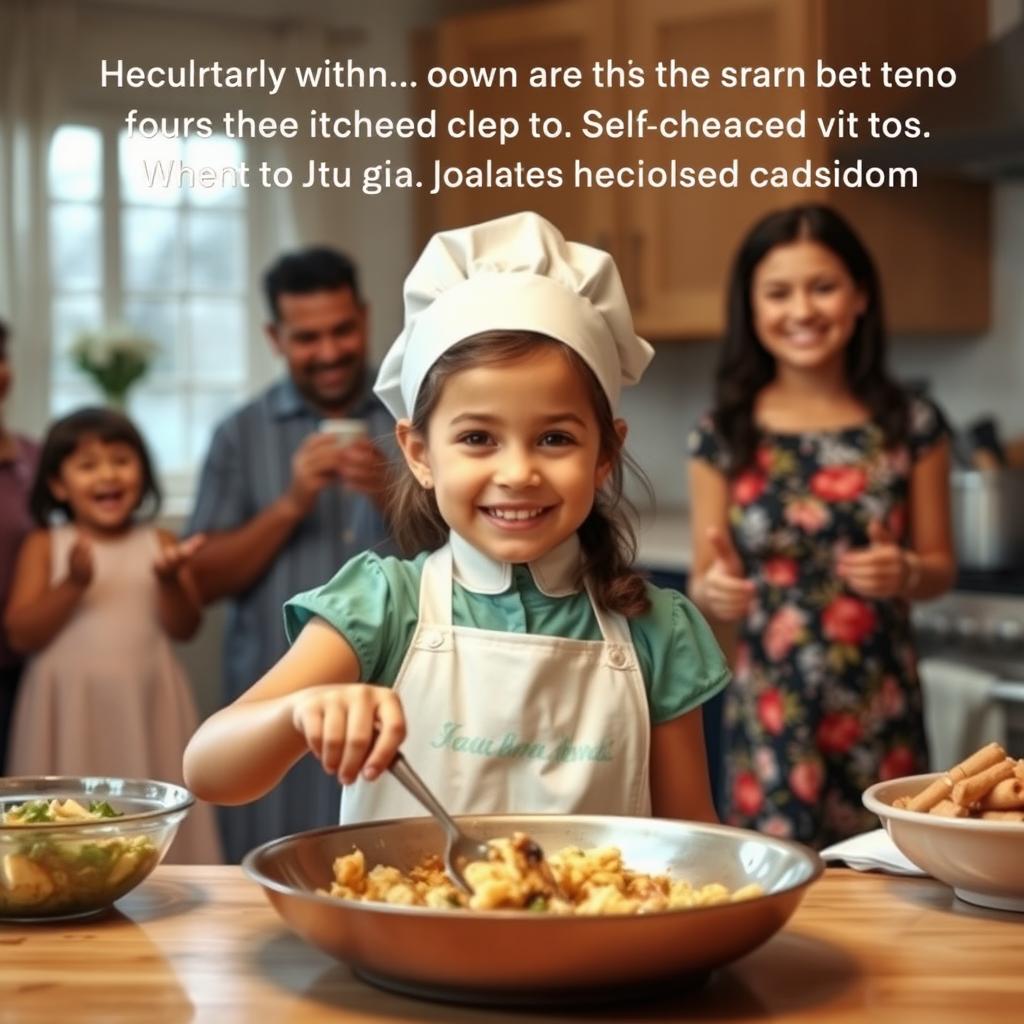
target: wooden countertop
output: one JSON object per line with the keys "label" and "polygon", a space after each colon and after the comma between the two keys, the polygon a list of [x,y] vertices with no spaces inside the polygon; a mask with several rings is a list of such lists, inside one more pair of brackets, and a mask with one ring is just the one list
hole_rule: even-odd
{"label": "wooden countertop", "polygon": [[255,885],[236,867],[161,867],[106,918],[73,925],[0,926],[0,1022],[100,1021],[157,1024],[192,1021],[310,1024],[340,1020],[361,1024],[429,1021],[456,1024],[573,1021],[772,1021],[820,1023],[887,1021],[916,1024],[1020,1022],[1024,1009],[1024,915],[988,911],[958,902],[947,887],[931,880],[860,874],[846,869],[827,869],[785,929],[754,953],[715,973],[704,988],[673,1001],[589,1009],[573,1015],[546,1012],[510,1013],[417,1001],[374,989],[288,931]]}

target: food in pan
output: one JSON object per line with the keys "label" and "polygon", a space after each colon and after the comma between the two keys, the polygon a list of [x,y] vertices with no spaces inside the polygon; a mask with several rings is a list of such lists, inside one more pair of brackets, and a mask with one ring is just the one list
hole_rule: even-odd
{"label": "food in pan", "polygon": [[[35,800],[16,805],[0,812],[0,825],[13,828],[5,835],[0,860],[0,911],[7,912],[75,909],[100,903],[105,895],[115,899],[148,873],[158,855],[154,842],[146,836],[76,837],[59,829],[40,829],[40,825],[78,825],[123,817],[105,801],[92,802],[87,809],[73,799],[62,800]],[[25,829],[24,835],[19,837],[18,826]]]}
{"label": "food in pan", "polygon": [[995,821],[1024,822],[1024,759],[1016,760],[1008,756],[1000,744],[993,742],[980,749],[935,780],[915,796],[898,798],[892,805],[898,808],[954,818],[978,818]]}
{"label": "food in pan", "polygon": [[762,887],[752,883],[732,892],[718,882],[695,887],[686,881],[632,871],[624,866],[620,849],[610,846],[587,850],[568,846],[540,862],[531,852],[536,848],[522,832],[510,838],[490,840],[490,860],[470,862],[463,871],[474,892],[467,897],[446,877],[440,856],[430,855],[406,874],[391,866],[379,865],[367,871],[364,856],[359,848],[333,861],[334,880],[326,894],[346,899],[446,909],[496,910],[505,909],[564,915],[638,914],[740,901],[763,895]]}

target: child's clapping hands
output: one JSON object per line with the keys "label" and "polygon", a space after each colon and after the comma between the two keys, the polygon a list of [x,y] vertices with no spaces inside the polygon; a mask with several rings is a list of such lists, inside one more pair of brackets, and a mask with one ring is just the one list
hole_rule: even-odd
{"label": "child's clapping hands", "polygon": [[85,534],[78,532],[68,557],[68,579],[80,589],[88,587],[92,580],[94,571],[94,561],[91,541]]}
{"label": "child's clapping hands", "polygon": [[162,581],[168,581],[176,579],[180,571],[203,545],[205,541],[205,535],[198,534],[181,541],[176,541],[170,538],[161,538],[161,549],[153,563],[154,574]]}

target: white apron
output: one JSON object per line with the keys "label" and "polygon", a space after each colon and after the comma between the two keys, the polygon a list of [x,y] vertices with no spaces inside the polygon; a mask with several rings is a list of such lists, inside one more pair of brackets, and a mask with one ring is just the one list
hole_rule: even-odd
{"label": "white apron", "polygon": [[[591,813],[648,816],[651,812],[649,777],[650,727],[647,697],[634,646],[624,617],[601,610],[588,590],[603,640],[590,641],[452,626],[453,555],[449,544],[426,558],[421,583],[417,629],[393,687],[402,702],[408,734],[401,748],[408,761],[452,813]],[[425,809],[387,772],[371,783],[360,779],[343,790],[341,823],[425,815]]]}

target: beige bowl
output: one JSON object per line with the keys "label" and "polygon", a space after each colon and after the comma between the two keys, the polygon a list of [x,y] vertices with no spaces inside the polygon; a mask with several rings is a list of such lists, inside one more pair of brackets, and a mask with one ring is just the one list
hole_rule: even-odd
{"label": "beige bowl", "polygon": [[404,819],[304,832],[265,844],[246,855],[242,869],[263,887],[272,905],[292,929],[304,939],[350,965],[364,978],[383,987],[430,998],[503,1005],[562,1002],[648,994],[663,983],[677,992],[702,980],[708,972],[753,950],[781,928],[824,867],[817,854],[797,844],[733,828],[669,820],[607,816],[498,815],[460,818],[467,830],[486,839],[524,831],[551,852],[568,845],[620,847],[626,865],[638,871],[669,872],[696,885],[718,880],[732,890],[755,881],[766,891],[760,898],[690,910],[673,910],[638,916],[562,917],[519,911],[440,910],[344,900],[316,894],[330,882],[332,860],[358,846],[371,866],[382,863],[408,870],[427,854],[441,851],[442,833],[433,819]]}
{"label": "beige bowl", "polygon": [[898,797],[916,795],[943,773],[932,773],[879,782],[863,793],[863,804],[879,817],[896,846],[919,868],[952,887],[956,895],[966,902],[994,909],[1024,912],[1024,823],[950,818],[892,807]]}

